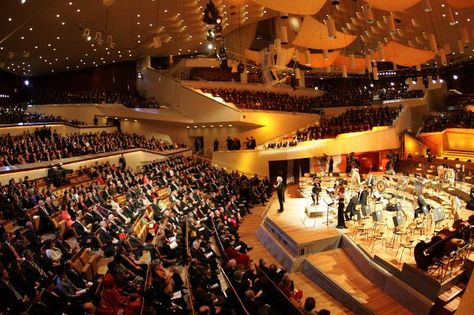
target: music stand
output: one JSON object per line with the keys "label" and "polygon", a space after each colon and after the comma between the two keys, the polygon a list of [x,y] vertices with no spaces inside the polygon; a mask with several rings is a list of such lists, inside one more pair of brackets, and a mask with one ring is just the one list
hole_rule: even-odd
{"label": "music stand", "polygon": [[330,206],[334,204],[334,200],[330,197],[329,196],[325,196],[322,200],[326,205],[326,212],[327,216],[326,225],[329,226],[329,210]]}

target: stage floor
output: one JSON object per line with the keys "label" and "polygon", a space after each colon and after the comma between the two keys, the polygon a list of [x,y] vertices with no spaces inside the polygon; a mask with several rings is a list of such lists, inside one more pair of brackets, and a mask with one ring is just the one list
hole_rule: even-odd
{"label": "stage floor", "polygon": [[328,222],[326,214],[313,218],[309,218],[305,212],[305,208],[307,205],[307,201],[305,197],[299,198],[291,197],[290,195],[296,196],[290,190],[298,188],[295,186],[291,186],[288,188],[289,192],[285,198],[285,209],[283,213],[278,213],[279,206],[278,199],[274,199],[267,214],[267,219],[269,219],[298,244],[303,244],[334,237],[339,235],[345,230],[341,230],[336,229],[336,223],[333,219],[335,215],[335,208],[331,208],[329,212],[329,220]]}

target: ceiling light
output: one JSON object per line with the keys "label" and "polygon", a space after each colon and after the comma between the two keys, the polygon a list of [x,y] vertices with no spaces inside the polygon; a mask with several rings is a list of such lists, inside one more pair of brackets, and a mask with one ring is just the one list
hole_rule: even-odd
{"label": "ceiling light", "polygon": [[457,80],[458,79],[458,75],[456,74],[454,74],[453,77],[454,80]]}
{"label": "ceiling light", "polygon": [[90,35],[86,37],[87,42],[88,41],[91,41],[92,37]]}
{"label": "ceiling light", "polygon": [[232,127],[232,124],[227,125],[230,127]]}
{"label": "ceiling light", "polygon": [[78,9],[75,11],[79,13],[79,12],[82,10]]}
{"label": "ceiling light", "polygon": [[12,20],[12,18],[8,18],[8,21],[11,22]]}
{"label": "ceiling light", "polygon": [[26,0],[21,0],[21,4],[25,4],[26,2]]}
{"label": "ceiling light", "polygon": [[25,81],[23,82],[25,86],[29,86],[30,83],[28,79],[25,79],[27,80],[23,80]]}
{"label": "ceiling light", "polygon": [[56,17],[59,18],[61,16],[58,14],[56,14]]}
{"label": "ceiling light", "polygon": [[33,31],[33,28],[31,27],[30,26],[29,31]]}
{"label": "ceiling light", "polygon": [[69,2],[69,4],[71,7],[73,3],[71,2]]}

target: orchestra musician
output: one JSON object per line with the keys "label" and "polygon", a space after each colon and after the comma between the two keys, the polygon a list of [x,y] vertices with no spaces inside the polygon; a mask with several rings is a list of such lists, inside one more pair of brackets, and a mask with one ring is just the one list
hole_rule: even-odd
{"label": "orchestra musician", "polygon": [[311,198],[312,198],[313,204],[314,205],[319,203],[319,195],[321,191],[321,186],[320,179],[318,178],[316,178],[313,183]]}

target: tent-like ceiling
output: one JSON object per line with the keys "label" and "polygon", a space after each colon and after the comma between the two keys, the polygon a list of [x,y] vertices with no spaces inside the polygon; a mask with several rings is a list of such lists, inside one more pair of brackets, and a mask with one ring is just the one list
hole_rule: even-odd
{"label": "tent-like ceiling", "polygon": [[302,15],[312,15],[318,12],[326,2],[326,0],[265,0],[251,0],[258,4],[276,11],[295,14]]}
{"label": "tent-like ceiling", "polygon": [[351,58],[348,57],[343,55],[338,55],[335,61],[334,60],[334,65],[340,68],[342,68],[342,66],[346,66],[348,72],[355,73],[361,73],[365,72],[365,68],[366,64],[365,62],[365,58],[353,58],[354,62],[352,65]]}
{"label": "tent-like ceiling", "polygon": [[461,9],[466,8],[473,7],[474,5],[474,1],[472,0],[446,0],[447,4],[455,8]]}
{"label": "tent-like ceiling", "polygon": [[407,9],[415,5],[416,4],[422,0],[366,0],[370,7],[376,8],[381,10],[390,11],[402,11]]}
{"label": "tent-like ceiling", "polygon": [[356,36],[336,31],[336,37],[332,39],[328,37],[328,31],[326,25],[320,22],[314,18],[310,16],[305,16],[304,20],[296,37],[292,43],[293,45],[303,47],[317,49],[329,49],[329,50],[342,48],[347,46],[351,44],[356,38]]}
{"label": "tent-like ceiling", "polygon": [[329,52],[327,56],[327,59],[325,61],[324,54],[311,54],[311,63],[310,65],[306,64],[305,53],[300,51],[299,56],[299,63],[302,64],[315,68],[324,68],[329,66],[333,64],[340,53],[339,49],[338,51]]}
{"label": "tent-like ceiling", "polygon": [[[281,61],[279,65],[283,67],[284,67],[290,62],[292,58],[295,53],[295,48],[281,48]],[[260,65],[261,63],[261,52],[252,50],[246,49],[244,53],[245,56],[248,60],[253,61],[256,65]],[[276,62],[277,64],[278,62],[278,56]]]}
{"label": "tent-like ceiling", "polygon": [[[415,66],[427,62],[435,57],[435,53],[429,50],[424,50],[406,46],[402,44],[397,42],[392,41],[384,45],[384,51],[385,59],[398,65],[405,66]],[[374,55],[378,58],[378,52]]]}

